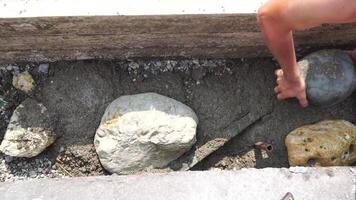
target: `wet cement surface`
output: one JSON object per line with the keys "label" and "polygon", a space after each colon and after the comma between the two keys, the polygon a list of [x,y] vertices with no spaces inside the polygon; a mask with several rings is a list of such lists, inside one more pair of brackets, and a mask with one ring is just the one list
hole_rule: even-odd
{"label": "wet cement surface", "polygon": [[[49,75],[40,81],[32,97],[44,104],[47,108],[59,116],[59,129],[61,136],[50,148],[39,156],[59,165],[66,176],[76,176],[99,175],[106,173],[99,163],[93,144],[94,135],[106,107],[109,103],[120,96],[145,92],[155,92],[175,99],[184,103],[192,108],[196,113],[199,119],[197,137],[198,141],[191,151],[183,156],[198,155],[203,160],[193,167],[193,170],[206,170],[211,168],[230,169],[237,169],[247,167],[288,167],[286,147],[284,145],[284,138],[291,131],[300,126],[327,119],[344,119],[356,124],[356,92],[340,104],[327,108],[315,107],[301,108],[295,100],[277,102],[273,93],[275,82],[274,71],[277,67],[271,59],[261,59],[243,60],[163,60],[147,61],[143,60],[125,61],[88,61],[51,63]],[[263,141],[273,146],[273,151],[269,154],[253,148],[256,141]],[[201,147],[208,143],[213,146],[221,140],[225,140],[232,139],[216,151]]]}

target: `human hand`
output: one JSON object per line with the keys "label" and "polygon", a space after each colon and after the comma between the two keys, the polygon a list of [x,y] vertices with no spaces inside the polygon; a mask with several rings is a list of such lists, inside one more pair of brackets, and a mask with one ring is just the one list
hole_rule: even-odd
{"label": "human hand", "polygon": [[288,80],[284,74],[282,69],[279,69],[275,71],[275,75],[277,76],[277,85],[274,89],[275,93],[277,94],[277,98],[278,100],[282,100],[290,98],[294,98],[294,97],[298,99],[299,103],[302,107],[306,107],[308,106],[308,102],[306,96],[306,94],[305,81],[300,77],[294,80]]}

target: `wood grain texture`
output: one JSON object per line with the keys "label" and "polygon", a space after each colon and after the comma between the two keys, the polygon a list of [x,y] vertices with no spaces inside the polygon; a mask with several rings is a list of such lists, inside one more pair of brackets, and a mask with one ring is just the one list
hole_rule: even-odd
{"label": "wood grain texture", "polygon": [[[255,14],[218,14],[216,15],[171,15],[149,16],[103,16],[81,17],[51,17],[29,18],[0,18],[0,63],[18,61],[28,61],[35,62],[65,60],[98,59],[120,59],[138,57],[164,57],[231,58],[265,56],[271,56],[263,41],[256,22]],[[296,46],[302,48],[306,46],[317,47],[340,45],[356,45],[356,23],[347,25],[325,26],[296,34]]]}

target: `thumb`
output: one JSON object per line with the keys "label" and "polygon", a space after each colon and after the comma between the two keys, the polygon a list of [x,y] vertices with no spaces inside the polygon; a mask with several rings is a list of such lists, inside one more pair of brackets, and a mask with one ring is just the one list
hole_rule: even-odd
{"label": "thumb", "polygon": [[299,101],[299,103],[303,108],[304,106],[304,108],[308,106],[309,104],[307,99],[305,89],[304,92],[303,92],[299,95],[297,97]]}

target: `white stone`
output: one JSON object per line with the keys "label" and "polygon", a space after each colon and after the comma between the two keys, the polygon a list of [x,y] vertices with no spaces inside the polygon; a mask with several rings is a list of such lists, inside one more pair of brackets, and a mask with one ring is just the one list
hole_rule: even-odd
{"label": "white stone", "polygon": [[94,141],[95,147],[101,163],[105,169],[113,173],[124,174],[130,174],[143,171],[148,171],[151,169],[164,167],[190,149],[196,141],[196,131],[198,120],[194,111],[187,106],[173,99],[154,93],[145,93],[136,95],[122,96],[111,103],[107,108],[102,118],[101,123],[96,133]]}
{"label": "white stone", "polygon": [[26,99],[25,101],[16,108],[12,116],[3,140],[0,146],[0,151],[7,155],[18,157],[33,157],[39,154],[46,148],[54,142],[56,138],[55,129],[55,117],[49,113],[44,105],[38,103],[34,100],[30,99]]}

